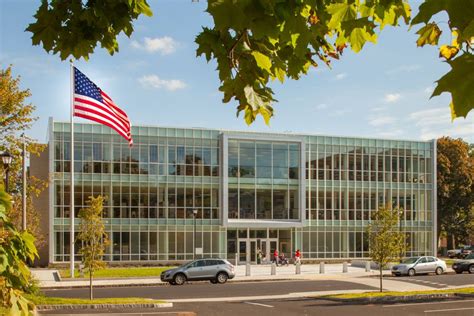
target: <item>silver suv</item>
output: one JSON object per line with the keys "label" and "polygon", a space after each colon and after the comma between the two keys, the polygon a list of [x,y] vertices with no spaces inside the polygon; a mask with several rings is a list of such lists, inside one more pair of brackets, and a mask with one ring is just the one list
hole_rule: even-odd
{"label": "silver suv", "polygon": [[233,265],[225,259],[198,259],[182,265],[177,268],[167,270],[161,273],[160,277],[161,281],[168,282],[172,285],[182,285],[187,281],[195,281],[208,280],[214,284],[220,283],[221,284],[226,283],[227,280],[235,277],[235,270]]}

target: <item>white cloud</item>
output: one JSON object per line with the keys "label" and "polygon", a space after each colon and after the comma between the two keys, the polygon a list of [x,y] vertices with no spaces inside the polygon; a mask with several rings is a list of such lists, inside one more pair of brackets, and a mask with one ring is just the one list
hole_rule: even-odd
{"label": "white cloud", "polygon": [[322,104],[318,104],[316,107],[317,110],[322,110],[328,108],[328,105],[324,103],[320,103]]}
{"label": "white cloud", "polygon": [[170,91],[173,91],[185,88],[187,86],[183,81],[175,79],[169,80],[162,79],[160,78],[156,75],[147,75],[140,78],[139,77],[139,82],[145,87],[150,88],[154,88],[159,89],[163,88]]}
{"label": "white cloud", "polygon": [[351,110],[346,108],[345,109],[341,109],[333,111],[330,112],[329,115],[334,117],[335,116],[345,116],[343,115],[347,114],[351,112]]}
{"label": "white cloud", "polygon": [[159,38],[153,38],[145,37],[142,44],[137,41],[132,41],[131,44],[133,48],[145,50],[150,53],[158,52],[162,55],[167,55],[172,53],[176,51],[178,44],[174,39],[168,36],[166,36]]}
{"label": "white cloud", "polygon": [[386,115],[384,116],[376,116],[369,119],[369,124],[373,126],[380,126],[387,125],[395,123],[396,119],[393,117]]}
{"label": "white cloud", "polygon": [[411,64],[413,65],[402,65],[386,71],[386,74],[391,75],[393,75],[401,73],[407,73],[416,71],[420,69],[421,69],[421,65],[415,64]]}
{"label": "white cloud", "polygon": [[437,138],[444,136],[459,137],[465,138],[469,141],[474,140],[474,119],[472,115],[465,119],[461,118],[451,121],[450,109],[447,105],[442,107],[434,108],[413,112],[409,115],[408,119],[413,122],[413,124],[419,128],[420,132],[420,139],[427,140]]}
{"label": "white cloud", "polygon": [[374,112],[378,112],[382,111],[387,110],[387,107],[385,106],[375,106],[370,109],[370,110]]}
{"label": "white cloud", "polygon": [[384,101],[388,103],[393,103],[397,101],[401,98],[401,94],[397,93],[389,93],[384,96]]}
{"label": "white cloud", "polygon": [[341,74],[337,74],[335,77],[335,80],[341,80],[347,77],[347,73],[340,73]]}

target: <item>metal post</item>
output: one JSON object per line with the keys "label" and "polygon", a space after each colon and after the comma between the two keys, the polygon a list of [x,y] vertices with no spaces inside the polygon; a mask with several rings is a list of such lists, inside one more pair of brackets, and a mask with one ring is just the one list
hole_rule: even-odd
{"label": "metal post", "polygon": [[193,222],[194,220],[193,227],[193,260],[196,259],[196,220],[197,210],[193,210]]}
{"label": "metal post", "polygon": [[74,279],[74,257],[75,253],[74,244],[74,225],[75,213],[74,206],[75,208],[74,199],[74,89],[75,91],[74,82],[74,67],[71,59],[70,68],[71,99],[70,120],[70,131],[71,135],[70,142],[70,155],[71,159],[70,164],[70,277]]}
{"label": "metal post", "polygon": [[27,184],[26,169],[26,143],[24,138],[23,140],[22,163],[22,174],[23,178],[22,185],[22,227],[23,231],[26,231],[27,227],[26,204]]}
{"label": "metal post", "polygon": [[5,170],[5,189],[6,193],[9,193],[9,168],[8,166]]}

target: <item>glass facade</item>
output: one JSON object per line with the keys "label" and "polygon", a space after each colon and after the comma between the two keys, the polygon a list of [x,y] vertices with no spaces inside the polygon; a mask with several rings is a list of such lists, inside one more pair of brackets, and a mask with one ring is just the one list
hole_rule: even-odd
{"label": "glass facade", "polygon": [[[278,248],[288,256],[300,248],[305,259],[357,258],[367,257],[369,245],[365,230],[372,212],[381,205],[387,204],[404,209],[400,229],[406,233],[410,255],[432,254],[435,224],[434,207],[434,142],[422,142],[301,135],[296,137],[286,135],[138,126],[133,128],[134,146],[130,148],[126,142],[107,127],[93,124],[75,124],[74,167],[75,174],[74,197],[76,217],[89,196],[101,194],[107,197],[103,216],[111,241],[105,259],[109,261],[177,261],[193,259],[193,247],[202,249],[202,256],[234,259],[238,262],[252,260],[253,247],[269,249]],[[50,184],[50,217],[53,232],[50,236],[50,262],[64,262],[69,260],[70,191],[70,124],[50,121]],[[193,237],[194,218],[192,210],[197,210],[196,221],[197,232],[195,241]]]}

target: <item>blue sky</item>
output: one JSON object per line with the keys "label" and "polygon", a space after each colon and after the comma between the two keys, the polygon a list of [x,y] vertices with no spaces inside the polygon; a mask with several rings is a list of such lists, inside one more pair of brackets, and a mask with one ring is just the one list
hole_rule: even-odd
{"label": "blue sky", "polygon": [[[128,113],[133,125],[151,125],[218,128],[250,131],[308,133],[315,134],[425,140],[442,136],[461,137],[470,142],[474,142],[474,113],[470,113],[467,119],[460,118],[451,123],[448,105],[450,100],[447,94],[429,100],[434,84],[450,67],[439,59],[436,47],[416,48],[416,32],[405,27],[384,29],[380,34],[376,45],[368,44],[359,55],[346,50],[342,60],[333,63],[333,69],[328,69],[321,65],[297,81],[288,80],[282,85],[278,83],[273,84],[276,100],[275,115],[268,127],[260,117],[251,127],[235,115],[236,102],[222,104],[222,94],[218,91],[219,82],[214,63],[207,63],[204,58],[196,58],[194,38],[203,27],[213,22],[205,11],[207,1],[193,2],[189,0],[163,1],[150,1],[154,14],[152,18],[141,17],[135,24],[135,31],[131,38],[120,36],[120,52],[112,56],[100,49],[87,61],[77,61],[76,66],[107,93]],[[32,97],[28,100],[35,105],[39,119],[27,134],[45,142],[48,117],[53,116],[57,120],[69,120],[69,62],[61,62],[58,56],[49,55],[40,47],[31,45],[31,34],[23,31],[32,20],[39,1],[3,0],[0,4],[0,62],[2,69],[12,63],[14,74],[21,76],[21,87],[31,89]],[[411,1],[415,12],[420,1]]]}

